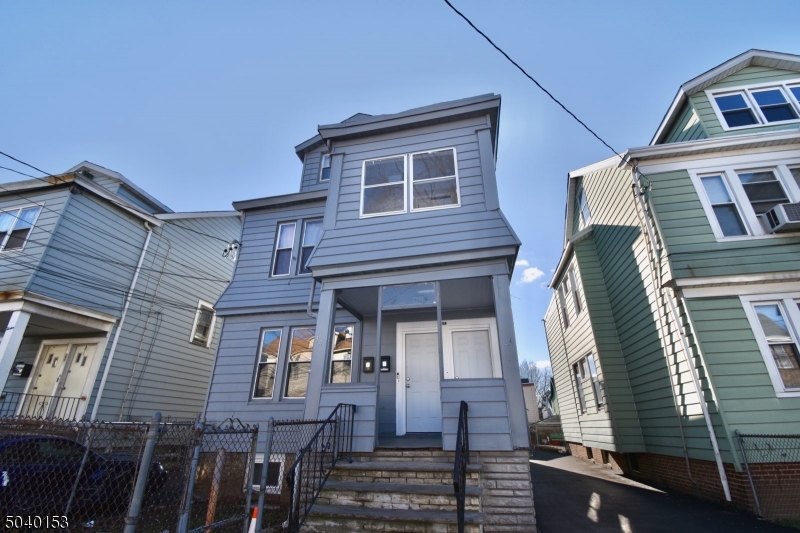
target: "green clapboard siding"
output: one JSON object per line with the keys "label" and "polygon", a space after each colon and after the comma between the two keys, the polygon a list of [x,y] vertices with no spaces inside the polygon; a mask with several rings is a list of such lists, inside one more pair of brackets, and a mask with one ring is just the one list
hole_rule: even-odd
{"label": "green clapboard siding", "polygon": [[694,327],[719,396],[720,403],[731,431],[737,429],[744,433],[797,433],[800,426],[800,398],[777,398],[768,375],[767,367],[756,342],[755,336],[746,317],[741,300],[737,297],[687,299]]}
{"label": "green clapboard siding", "polygon": [[[769,125],[726,132],[722,127],[719,120],[713,110],[705,91],[701,91],[689,97],[689,101],[696,111],[709,137],[746,134],[787,129],[796,129],[797,123]],[[800,80],[800,73],[791,71],[759,66],[749,66],[704,89],[712,91],[718,89],[743,87],[748,85],[792,80]]]}
{"label": "green clapboard siding", "polygon": [[664,143],[672,143],[704,139],[708,137],[701,121],[697,113],[691,105],[685,103],[680,111],[676,120],[665,139]]}

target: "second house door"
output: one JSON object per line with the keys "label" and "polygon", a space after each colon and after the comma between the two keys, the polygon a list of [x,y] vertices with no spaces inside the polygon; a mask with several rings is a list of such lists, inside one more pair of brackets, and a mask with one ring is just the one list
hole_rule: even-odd
{"label": "second house door", "polygon": [[405,339],[406,415],[406,432],[442,432],[440,388],[440,378],[438,344],[438,333],[407,333]]}

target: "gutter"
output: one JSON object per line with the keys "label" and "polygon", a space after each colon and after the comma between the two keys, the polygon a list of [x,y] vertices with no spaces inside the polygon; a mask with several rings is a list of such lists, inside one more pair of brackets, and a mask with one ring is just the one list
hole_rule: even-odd
{"label": "gutter", "polygon": [[139,260],[129,289],[127,295],[122,314],[119,320],[113,341],[105,365],[104,371],[94,403],[90,420],[95,420],[99,409],[101,399],[115,353],[127,314],[127,313],[138,278],[152,235],[152,229],[149,224],[145,220],[144,225],[147,230],[147,236],[141,252]]}

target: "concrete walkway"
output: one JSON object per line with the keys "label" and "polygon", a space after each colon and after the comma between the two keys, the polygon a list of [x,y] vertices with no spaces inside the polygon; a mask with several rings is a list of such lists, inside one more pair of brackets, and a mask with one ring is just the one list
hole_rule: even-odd
{"label": "concrete walkway", "polygon": [[538,533],[606,532],[625,533],[673,533],[677,532],[704,533],[738,533],[753,532],[776,533],[797,533],[797,530],[779,526],[759,520],[751,515],[678,493],[668,493],[613,473],[607,468],[565,455],[535,451],[531,460],[531,469]]}

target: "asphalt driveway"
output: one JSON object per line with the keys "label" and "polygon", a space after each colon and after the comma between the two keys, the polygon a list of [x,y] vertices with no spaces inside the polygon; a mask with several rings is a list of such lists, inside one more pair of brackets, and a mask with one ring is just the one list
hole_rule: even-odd
{"label": "asphalt driveway", "polygon": [[531,460],[531,469],[538,533],[606,532],[625,533],[673,533],[677,532],[698,533],[738,533],[753,532],[776,533],[799,533],[795,530],[761,521],[751,515],[678,493],[662,491],[615,474],[604,467],[561,454],[535,451]]}

